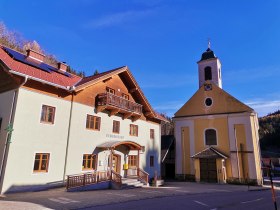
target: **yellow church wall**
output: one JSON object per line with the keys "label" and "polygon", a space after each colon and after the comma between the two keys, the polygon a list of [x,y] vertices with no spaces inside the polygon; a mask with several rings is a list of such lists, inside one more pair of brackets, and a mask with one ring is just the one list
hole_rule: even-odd
{"label": "yellow church wall", "polygon": [[194,123],[195,143],[195,153],[201,152],[203,150],[209,146],[205,146],[205,136],[204,134],[206,129],[215,129],[217,133],[217,146],[213,146],[222,152],[226,155],[229,156],[230,152],[229,149],[228,130],[227,125],[228,127],[227,118],[225,117],[214,117],[210,119],[194,119]]}
{"label": "yellow church wall", "polygon": [[194,159],[194,163],[195,173],[195,180],[196,182],[200,182],[200,164],[199,159]]}
{"label": "yellow church wall", "polygon": [[246,134],[245,125],[243,124],[235,124],[234,126],[235,132],[236,144],[236,148],[238,152],[238,159],[240,178],[246,179],[246,177],[247,179],[249,175],[248,158],[248,153],[242,153],[242,151],[246,151],[247,146],[246,141]]}
{"label": "yellow church wall", "polygon": [[230,159],[231,158],[229,158],[225,160],[226,175],[226,178],[231,177],[232,177],[232,169],[231,165],[232,163]]}
{"label": "yellow church wall", "polygon": [[256,167],[257,179],[260,185],[262,182],[262,175],[261,164],[261,160],[259,146],[258,128],[258,119],[256,115],[250,117],[250,121],[252,126],[252,133],[253,141],[254,155]]}
{"label": "yellow church wall", "polygon": [[218,183],[222,183],[226,182],[224,180],[223,168],[222,159],[216,159],[217,173],[217,174]]}
{"label": "yellow church wall", "polygon": [[182,148],[182,170],[183,174],[191,174],[191,169],[190,146],[190,132],[189,127],[182,127],[181,131],[181,135],[182,143],[181,142]]}

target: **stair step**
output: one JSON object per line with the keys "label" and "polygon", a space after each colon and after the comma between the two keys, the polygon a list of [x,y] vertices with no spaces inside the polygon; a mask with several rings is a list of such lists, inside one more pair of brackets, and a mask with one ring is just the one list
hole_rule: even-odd
{"label": "stair step", "polygon": [[128,189],[139,188],[143,187],[143,183],[137,183],[139,184],[131,185],[122,185],[121,189]]}
{"label": "stair step", "polygon": [[133,178],[135,177],[132,178],[131,177],[127,178],[122,178],[122,185],[121,189],[126,189],[139,188],[144,186],[144,184],[140,181],[136,178],[138,177]]}

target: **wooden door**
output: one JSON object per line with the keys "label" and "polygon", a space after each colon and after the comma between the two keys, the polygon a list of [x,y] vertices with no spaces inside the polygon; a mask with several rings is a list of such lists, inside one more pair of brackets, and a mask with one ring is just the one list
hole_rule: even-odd
{"label": "wooden door", "polygon": [[217,182],[217,174],[216,159],[212,159],[214,158],[210,159],[200,159],[200,181],[205,182]]}
{"label": "wooden door", "polygon": [[120,173],[120,156],[118,155],[113,155],[112,160],[112,168],[115,172]]}

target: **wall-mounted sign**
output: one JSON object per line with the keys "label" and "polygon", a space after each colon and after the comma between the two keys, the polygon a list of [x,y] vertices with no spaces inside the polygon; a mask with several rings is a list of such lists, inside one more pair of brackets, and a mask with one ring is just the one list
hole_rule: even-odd
{"label": "wall-mounted sign", "polygon": [[124,136],[119,135],[115,134],[106,134],[106,138],[111,138],[120,139],[124,139]]}

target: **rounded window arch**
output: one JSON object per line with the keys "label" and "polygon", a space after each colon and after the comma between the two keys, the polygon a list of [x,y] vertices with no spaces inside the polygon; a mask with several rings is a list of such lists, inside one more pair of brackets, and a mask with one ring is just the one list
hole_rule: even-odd
{"label": "rounded window arch", "polygon": [[210,80],[212,80],[212,71],[211,67],[207,66],[208,67],[205,67],[204,71],[205,81]]}
{"label": "rounded window arch", "polygon": [[206,129],[205,132],[205,145],[211,146],[214,145],[214,146],[217,145],[217,133],[215,129]]}

